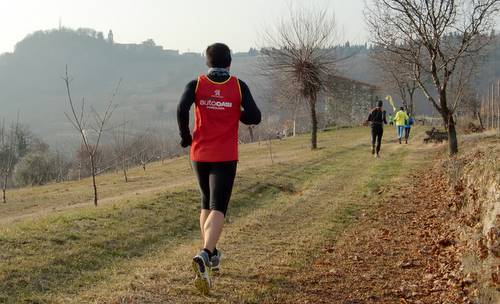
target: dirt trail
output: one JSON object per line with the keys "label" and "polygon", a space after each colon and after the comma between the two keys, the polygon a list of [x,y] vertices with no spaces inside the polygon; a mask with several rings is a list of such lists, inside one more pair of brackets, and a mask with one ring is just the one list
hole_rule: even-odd
{"label": "dirt trail", "polygon": [[363,214],[360,221],[347,231],[336,241],[325,247],[322,254],[307,271],[294,274],[291,285],[266,303],[343,303],[347,304],[382,303],[470,303],[463,288],[471,282],[458,278],[458,259],[455,248],[456,235],[449,225],[452,216],[449,212],[446,179],[437,166],[430,170],[422,170],[404,179],[381,198],[377,207],[368,214]]}
{"label": "dirt trail", "polygon": [[[351,204],[341,200],[360,187],[361,180],[353,183],[351,179],[353,168],[360,168],[367,165],[358,160],[368,158],[369,153],[362,147],[350,143],[348,147],[339,149],[326,165],[323,160],[313,160],[304,167],[292,167],[278,173],[282,175],[297,176],[308,170],[313,170],[312,179],[302,187],[285,191],[283,195],[263,206],[254,210],[246,216],[237,218],[226,227],[222,242],[224,252],[228,253],[224,260],[224,274],[216,279],[216,288],[209,299],[200,296],[191,283],[192,274],[188,267],[190,256],[197,250],[198,240],[194,241],[135,266],[139,271],[138,278],[130,284],[140,286],[140,292],[120,291],[116,295],[96,296],[100,291],[91,291],[76,301],[95,301],[102,303],[251,303],[254,294],[256,299],[260,298],[260,293],[270,291],[275,282],[295,268],[295,263],[304,255],[306,250],[315,246],[322,240],[317,237],[311,240],[310,235],[315,234],[329,227],[325,223],[336,212]],[[332,198],[330,191],[338,192],[339,198]],[[328,166],[336,169],[335,176],[330,173]],[[372,162],[368,167],[374,167],[378,163]],[[307,212],[309,217],[302,217],[303,212]],[[257,192],[256,199],[263,199]],[[245,266],[239,261],[246,261]],[[281,179],[277,175],[274,180]],[[228,293],[229,289],[235,292]]]}
{"label": "dirt trail", "polygon": [[[305,184],[289,191],[285,191],[243,217],[237,217],[227,226],[221,244],[225,255],[223,274],[215,279],[215,287],[210,297],[202,297],[190,283],[192,274],[189,270],[189,258],[198,249],[198,241],[188,242],[164,252],[152,254],[150,259],[130,263],[127,267],[132,272],[118,275],[104,288],[89,289],[72,302],[122,303],[287,303],[296,299],[287,297],[300,291],[299,281],[304,269],[310,269],[310,264],[320,255],[323,245],[353,224],[364,207],[371,213],[371,199],[366,199],[366,195],[381,187],[385,188],[394,177],[407,175],[398,164],[418,164],[431,162],[436,148],[429,146],[388,144],[384,149],[383,159],[374,160],[367,145],[360,146],[349,143],[348,147],[340,149],[326,158],[318,159],[305,166],[278,172],[274,179],[279,179],[279,175],[295,176],[309,171],[313,172]],[[336,303],[327,300],[323,303]],[[264,199],[256,195],[257,200]],[[329,150],[322,151],[328,155]]]}
{"label": "dirt trail", "polygon": [[[430,170],[441,147],[420,144],[422,133],[417,133],[413,142],[407,145],[384,143],[381,159],[373,159],[364,133],[348,130],[340,133],[329,133],[324,148],[311,153],[299,139],[281,143],[283,149],[272,166],[266,165],[267,159],[261,156],[260,162],[245,162],[237,180],[228,222],[220,244],[225,255],[222,274],[215,278],[215,287],[209,297],[201,296],[192,285],[191,256],[200,248],[197,232],[191,230],[182,237],[163,238],[149,251],[122,259],[114,258],[103,267],[84,274],[93,278],[92,284],[78,286],[69,284],[54,290],[42,290],[26,299],[42,303],[264,303],[441,303],[434,297],[443,295],[449,281],[440,270],[456,267],[450,259],[454,238],[443,233],[448,229],[439,224],[446,221],[446,214],[441,214],[444,184],[432,183],[438,173]],[[140,235],[131,235],[126,241],[135,242]],[[70,265],[71,261],[60,257],[62,265]],[[106,217],[99,217],[99,223],[105,224]],[[249,150],[248,157],[258,154]],[[81,248],[83,254],[94,254]],[[57,282],[58,278],[49,277]]]}

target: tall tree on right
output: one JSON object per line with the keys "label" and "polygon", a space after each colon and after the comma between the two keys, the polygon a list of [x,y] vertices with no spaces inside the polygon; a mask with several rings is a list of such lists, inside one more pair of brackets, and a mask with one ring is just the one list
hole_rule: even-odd
{"label": "tall tree on right", "polygon": [[458,153],[458,146],[455,121],[453,115],[462,97],[460,92],[478,67],[477,60],[480,56],[481,52],[490,40],[490,33],[494,26],[494,19],[500,8],[500,0],[371,0],[366,7],[366,20],[375,47],[381,48],[390,53],[397,55],[399,59],[406,64],[413,67],[412,75],[427,98],[441,115],[449,137],[449,151],[451,155]]}

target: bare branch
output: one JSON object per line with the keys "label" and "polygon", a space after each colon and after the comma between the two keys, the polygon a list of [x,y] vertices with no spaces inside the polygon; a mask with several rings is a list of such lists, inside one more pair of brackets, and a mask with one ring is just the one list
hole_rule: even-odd
{"label": "bare branch", "polygon": [[[489,32],[494,26],[494,18],[500,10],[500,0],[471,0],[467,1],[453,0],[372,0],[366,9],[366,21],[372,35],[373,42],[376,47],[397,55],[407,63],[415,65],[414,73],[415,79],[428,99],[440,113],[444,123],[449,133],[450,153],[454,154],[458,151],[453,114],[460,101],[462,87],[457,87],[453,82],[464,86],[467,77],[476,67],[473,59],[478,57],[483,48],[489,43]],[[448,100],[448,95],[454,95],[455,99],[451,104]],[[450,92],[450,84],[456,90]],[[432,80],[432,84],[428,82],[428,78]]]}
{"label": "bare branch", "polygon": [[[94,205],[97,205],[98,198],[97,193],[96,175],[98,174],[96,159],[98,153],[101,140],[107,124],[115,110],[117,106],[113,104],[115,98],[117,94],[122,80],[121,79],[113,92],[104,112],[102,115],[91,106],[90,110],[94,120],[87,124],[85,109],[85,100],[83,97],[79,115],[77,115],[71,94],[70,84],[71,80],[68,73],[68,67],[66,66],[65,76],[63,78],[66,88],[68,100],[71,110],[71,114],[65,113],[66,116],[75,129],[79,132],[84,146],[89,158],[94,192]],[[96,134],[96,138],[92,144],[88,135],[88,130],[93,130]]]}
{"label": "bare branch", "polygon": [[311,148],[315,149],[317,144],[316,139],[317,128],[316,103],[319,92],[327,89],[331,77],[334,72],[336,64],[339,59],[335,56],[333,47],[336,41],[335,18],[326,9],[296,8],[290,6],[288,18],[280,21],[274,28],[265,34],[267,46],[263,48],[262,52],[265,56],[262,63],[262,69],[270,74],[279,74],[279,78],[286,77],[288,82],[292,82],[303,100],[307,102],[310,110],[312,130]]}

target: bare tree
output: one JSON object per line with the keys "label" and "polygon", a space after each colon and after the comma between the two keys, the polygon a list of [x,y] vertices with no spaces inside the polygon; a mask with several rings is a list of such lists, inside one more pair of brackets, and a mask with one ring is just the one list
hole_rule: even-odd
{"label": "bare tree", "polygon": [[71,164],[66,158],[64,153],[58,149],[56,149],[55,154],[55,159],[54,161],[55,169],[57,173],[56,182],[63,182],[67,180],[68,180],[68,173],[71,166]]}
{"label": "bare tree", "polygon": [[153,135],[153,131],[149,128],[144,131],[138,134],[130,145],[133,147],[133,157],[136,163],[142,167],[145,172],[146,170],[146,166],[152,161],[158,158],[158,144],[156,139]]}
{"label": "bare tree", "polygon": [[482,106],[482,101],[479,93],[472,82],[464,85],[462,89],[460,90],[461,94],[460,106],[455,112],[457,120],[462,118],[466,118],[476,120],[479,124],[480,129],[482,130],[484,129],[483,118],[481,114]]}
{"label": "bare tree", "polygon": [[10,132],[7,132],[5,128],[5,120],[2,120],[2,124],[0,127],[0,174],[2,186],[2,199],[3,203],[7,203],[6,194],[9,178],[11,177],[12,173],[16,160],[17,141],[16,142],[19,125],[19,120],[17,120],[16,124],[11,127]]}
{"label": "bare tree", "polygon": [[290,6],[288,18],[283,20],[272,30],[267,33],[265,39],[266,47],[262,51],[264,55],[263,68],[267,71],[273,72],[288,78],[288,82],[293,84],[295,91],[308,103],[311,123],[311,149],[317,149],[317,140],[318,120],[316,110],[316,105],[319,93],[326,88],[336,62],[333,50],[333,46],[336,38],[335,23],[334,17],[324,9],[301,8],[295,9]]}
{"label": "bare tree", "polygon": [[427,98],[440,114],[448,133],[450,154],[458,153],[458,145],[455,124],[453,115],[461,98],[460,92],[454,92],[455,99],[449,100],[450,84],[455,81],[454,89],[459,91],[468,80],[473,71],[477,66],[475,60],[480,52],[489,41],[489,34],[494,25],[494,17],[498,13],[500,0],[471,0],[467,1],[449,0],[372,0],[366,9],[366,18],[375,46],[397,55],[408,65],[413,65],[413,76]]}
{"label": "bare tree", "polygon": [[165,159],[169,157],[170,154],[169,149],[169,144],[167,136],[162,132],[160,130],[157,134],[159,144],[158,145],[158,157],[163,165]]}
{"label": "bare tree", "polygon": [[414,104],[415,94],[419,86],[418,83],[413,76],[414,64],[406,62],[402,57],[395,53],[389,52],[382,48],[376,48],[370,54],[372,59],[384,73],[383,79],[384,83],[397,90],[404,106],[408,111],[410,115],[413,115],[415,109]]}
{"label": "bare tree", "polygon": [[[72,80],[69,75],[67,65],[65,75],[63,78],[66,88],[68,100],[70,106],[71,114],[65,113],[65,115],[80,135],[82,140],[83,146],[88,154],[93,185],[94,199],[94,205],[97,206],[98,202],[98,191],[96,182],[97,168],[97,157],[102,137],[106,127],[113,113],[117,106],[114,104],[114,100],[118,92],[121,82],[121,78],[118,83],[102,115],[100,114],[92,107],[90,107],[91,118],[87,112],[86,114],[85,101],[83,98],[79,113],[77,113],[71,94],[70,83],[71,85]],[[90,133],[94,133],[95,139],[91,138]]]}
{"label": "bare tree", "polygon": [[115,131],[113,135],[114,142],[113,151],[117,160],[120,162],[120,166],[123,173],[125,182],[128,183],[128,178],[127,173],[130,154],[130,147],[127,136],[126,129],[127,122],[124,121],[121,127],[122,127],[120,131]]}

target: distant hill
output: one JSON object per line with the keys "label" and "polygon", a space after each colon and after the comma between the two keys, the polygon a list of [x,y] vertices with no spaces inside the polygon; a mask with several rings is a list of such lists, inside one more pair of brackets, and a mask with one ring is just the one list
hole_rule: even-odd
{"label": "distant hill", "polygon": [[[102,34],[90,29],[69,30],[64,28],[59,30],[41,31],[33,33],[17,44],[14,52],[0,55],[0,117],[14,118],[19,109],[22,121],[27,122],[36,132],[44,137],[55,134],[73,136],[73,131],[63,115],[68,108],[62,78],[66,64],[73,79],[73,96],[78,99],[84,96],[88,104],[97,106],[105,103],[120,78],[124,78],[117,100],[121,105],[115,117],[125,116],[138,127],[146,127],[156,124],[175,124],[173,115],[175,106],[187,82],[206,70],[202,54],[192,53],[181,54],[174,50],[165,50],[160,46],[156,46],[151,39],[141,44],[119,44],[104,38]],[[234,72],[250,78],[256,59],[251,53],[234,55]]]}
{"label": "distant hill", "polygon": [[[203,55],[196,53],[179,54],[177,50],[166,50],[149,39],[140,44],[121,44],[114,41],[112,33],[105,35],[92,29],[81,29],[75,30],[63,28],[58,30],[39,31],[31,34],[17,44],[14,52],[0,55],[0,116],[12,120],[19,109],[21,116],[21,120],[28,123],[34,132],[51,142],[63,142],[76,136],[63,113],[68,110],[63,82],[61,78],[67,65],[73,78],[72,88],[75,99],[85,98],[87,104],[97,106],[105,104],[119,79],[124,79],[117,100],[121,106],[115,115],[116,119],[132,121],[136,128],[143,129],[161,125],[163,129],[175,130],[175,108],[179,97],[187,82],[206,70]],[[376,67],[370,62],[368,45],[345,45],[336,47],[340,56],[355,55],[339,65],[341,75],[363,82],[380,85],[380,78]],[[268,82],[262,76],[258,68],[258,51],[253,49],[246,53],[238,53],[233,56],[232,72],[248,83],[259,105],[265,109],[269,106]],[[489,82],[500,77],[500,44],[496,43],[478,81],[481,88],[486,88]],[[416,108],[421,112],[431,113],[431,106],[421,97]]]}

